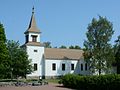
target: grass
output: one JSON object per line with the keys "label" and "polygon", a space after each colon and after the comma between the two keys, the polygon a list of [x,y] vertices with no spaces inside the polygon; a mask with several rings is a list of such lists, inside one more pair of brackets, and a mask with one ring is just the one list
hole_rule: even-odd
{"label": "grass", "polygon": [[[43,81],[47,81],[49,83],[57,83],[57,85],[60,80],[61,79],[59,79],[43,79]],[[18,81],[26,82],[39,81],[36,79],[32,79],[24,80],[26,79],[22,79]],[[0,82],[11,82],[11,79],[0,79]],[[13,79],[12,82],[16,82],[17,80],[18,79]]]}

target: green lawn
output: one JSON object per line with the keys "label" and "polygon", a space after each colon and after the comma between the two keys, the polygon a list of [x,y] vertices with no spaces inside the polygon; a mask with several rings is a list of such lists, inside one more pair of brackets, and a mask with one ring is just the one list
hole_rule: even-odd
{"label": "green lawn", "polygon": [[[49,83],[57,83],[61,80],[59,79],[43,79],[43,81],[47,81]],[[37,81],[39,80],[36,79],[26,80],[22,79],[18,81],[28,82]],[[11,79],[1,79],[0,82],[11,82]],[[18,80],[15,79],[13,80],[12,81],[12,82],[16,82]]]}

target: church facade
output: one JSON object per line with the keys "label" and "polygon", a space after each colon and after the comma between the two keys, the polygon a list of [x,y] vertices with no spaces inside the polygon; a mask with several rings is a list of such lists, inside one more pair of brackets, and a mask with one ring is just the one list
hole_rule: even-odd
{"label": "church facade", "polygon": [[31,61],[31,63],[33,67],[34,71],[30,74],[27,75],[27,78],[53,78],[65,75],[65,74],[72,73],[77,74],[88,75],[90,74],[89,67],[85,61],[84,60],[83,55],[83,51],[81,50],[71,49],[67,49],[49,48],[45,48],[43,44],[42,44],[40,40],[41,32],[38,28],[36,24],[34,12],[34,7],[32,13],[32,14],[29,26],[27,30],[26,30],[24,34],[25,34],[25,42],[24,46],[27,52],[28,56]]}

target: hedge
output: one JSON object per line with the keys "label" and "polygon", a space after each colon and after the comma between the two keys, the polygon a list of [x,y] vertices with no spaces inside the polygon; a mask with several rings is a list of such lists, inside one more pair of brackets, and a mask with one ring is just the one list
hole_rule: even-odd
{"label": "hedge", "polygon": [[107,75],[93,76],[83,76],[72,74],[68,74],[62,77],[62,82],[65,87],[76,89],[81,90],[120,90],[120,75],[115,75],[117,74],[113,75]]}

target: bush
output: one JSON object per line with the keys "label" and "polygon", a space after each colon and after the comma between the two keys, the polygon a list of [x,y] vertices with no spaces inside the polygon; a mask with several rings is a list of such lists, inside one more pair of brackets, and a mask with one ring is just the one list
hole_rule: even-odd
{"label": "bush", "polygon": [[86,90],[120,90],[120,75],[107,75],[93,76],[81,76],[72,74],[68,74],[62,77],[62,82],[65,87],[77,89]]}

